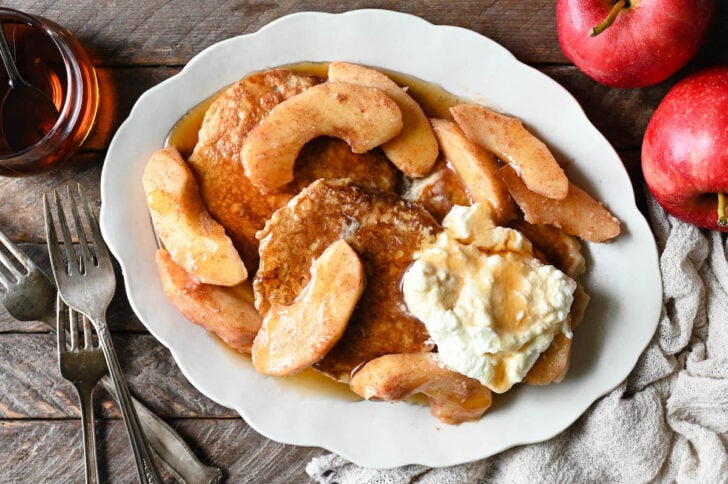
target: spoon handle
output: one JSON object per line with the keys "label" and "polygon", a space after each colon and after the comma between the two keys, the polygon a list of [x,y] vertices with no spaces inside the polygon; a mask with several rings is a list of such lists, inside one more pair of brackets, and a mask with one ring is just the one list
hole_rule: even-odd
{"label": "spoon handle", "polygon": [[5,33],[2,27],[2,23],[0,23],[0,56],[2,59],[9,76],[11,88],[18,87],[27,84],[22,77],[19,72],[12,55],[11,50],[5,37]]}

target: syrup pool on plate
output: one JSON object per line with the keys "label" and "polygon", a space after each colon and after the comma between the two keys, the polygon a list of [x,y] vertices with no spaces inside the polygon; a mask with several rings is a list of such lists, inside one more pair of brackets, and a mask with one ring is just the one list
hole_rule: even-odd
{"label": "syrup pool on plate", "polygon": [[[404,74],[382,70],[401,86],[407,86],[407,91],[420,105],[429,117],[446,118],[450,119],[449,108],[455,105],[466,101],[446,91],[439,86]],[[175,146],[185,159],[191,154],[198,139],[198,132],[204,119],[205,113],[212,103],[227,88],[224,88],[193,107],[172,127],[165,142],[165,146]],[[279,68],[306,74],[310,74],[325,78],[327,73],[328,62],[302,62],[283,66]]]}

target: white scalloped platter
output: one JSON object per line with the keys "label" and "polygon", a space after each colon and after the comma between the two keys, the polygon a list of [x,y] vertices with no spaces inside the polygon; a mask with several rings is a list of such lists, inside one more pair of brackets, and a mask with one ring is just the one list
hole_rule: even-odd
{"label": "white scalloped platter", "polygon": [[[616,386],[629,374],[655,330],[661,308],[661,284],[656,247],[648,225],[637,208],[629,178],[616,152],[588,119],[574,98],[555,81],[517,60],[503,47],[475,32],[457,27],[434,25],[414,16],[382,10],[359,10],[341,14],[299,13],[278,19],[255,33],[232,38],[211,46],[192,59],[181,72],[142,95],[112,141],[104,164],[101,182],[101,227],[108,244],[122,266],[129,303],[150,332],[170,350],[182,371],[194,386],[217,403],[236,410],[253,428],[270,439],[289,444],[325,447],[365,467],[384,468],[416,463],[432,466],[447,466],[487,457],[513,446],[541,441],[562,432],[596,400]],[[336,60],[377,66],[439,84],[448,91],[518,117],[552,148],[572,179],[602,201],[623,222],[623,234],[611,244],[586,244],[589,268],[584,282],[592,298],[585,320],[576,332],[570,372],[562,383],[541,387],[521,386],[497,398],[491,410],[479,422],[450,426],[439,423],[424,405],[351,400],[327,391],[303,390],[257,373],[245,359],[223,349],[217,340],[179,314],[164,296],[154,260],[155,244],[141,181],[145,161],[162,146],[170,129],[189,109],[252,71],[299,62]]]}

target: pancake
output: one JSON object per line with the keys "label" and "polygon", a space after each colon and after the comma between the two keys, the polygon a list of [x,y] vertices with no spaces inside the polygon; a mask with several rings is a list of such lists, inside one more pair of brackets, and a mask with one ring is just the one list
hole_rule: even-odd
{"label": "pancake", "polygon": [[408,313],[400,287],[402,276],[413,260],[413,253],[442,229],[422,206],[402,200],[393,193],[343,180],[318,180],[307,187],[289,203],[276,212],[258,235],[260,242],[260,266],[253,282],[256,304],[261,315],[265,315],[272,303],[290,305],[310,279],[310,268],[314,260],[333,242],[342,238],[358,253],[366,271],[366,287],[343,335],[337,344],[314,368],[339,381],[348,381],[351,372],[364,363],[385,354],[429,351],[433,347],[424,324]]}
{"label": "pancake", "polygon": [[337,178],[346,176],[389,190],[393,189],[397,179],[397,171],[378,150],[358,155],[352,153],[343,141],[330,138],[317,139],[306,145],[300,154],[295,167],[295,180],[275,193],[263,195],[251,183],[245,175],[239,154],[246,134],[254,127],[279,103],[323,81],[321,78],[280,69],[275,69],[249,75],[223,92],[209,107],[200,130],[197,144],[188,161],[198,181],[203,200],[210,214],[224,226],[250,272],[254,272],[258,264],[258,242],[255,236],[275,210],[284,205],[301,189],[317,178]]}

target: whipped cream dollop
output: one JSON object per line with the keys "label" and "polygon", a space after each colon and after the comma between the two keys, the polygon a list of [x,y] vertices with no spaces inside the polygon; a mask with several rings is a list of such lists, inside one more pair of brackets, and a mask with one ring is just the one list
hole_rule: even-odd
{"label": "whipped cream dollop", "polygon": [[519,231],[510,228],[495,226],[491,220],[490,207],[483,203],[467,207],[455,206],[442,222],[444,230],[435,237],[433,242],[416,253],[414,261],[403,277],[402,286],[407,309],[424,323],[438,349],[440,363],[450,369],[476,379],[496,393],[503,393],[523,379],[540,354],[547,349],[558,332],[563,332],[571,338],[568,317],[577,283],[555,267],[543,263],[534,256],[531,244]]}

